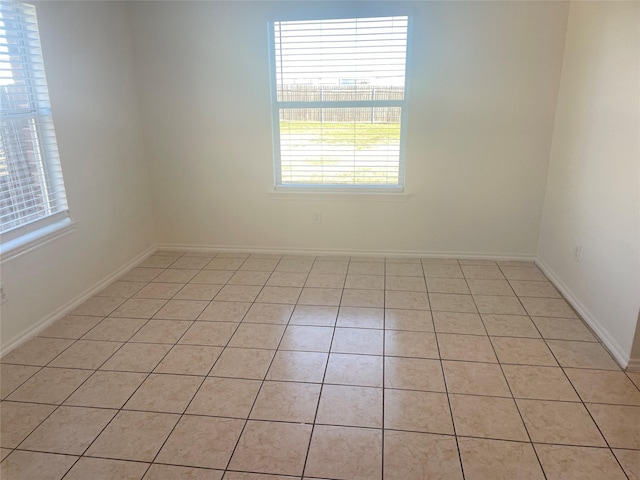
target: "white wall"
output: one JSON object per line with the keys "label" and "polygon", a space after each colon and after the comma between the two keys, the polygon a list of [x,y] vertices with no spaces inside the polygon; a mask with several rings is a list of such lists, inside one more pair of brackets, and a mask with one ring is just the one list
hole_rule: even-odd
{"label": "white wall", "polygon": [[1,339],[3,348],[9,345],[21,335],[152,245],[154,238],[148,182],[141,141],[126,5],[118,2],[76,2],[62,3],[49,1],[36,4],[50,96],[71,217],[78,224],[75,231],[35,250],[2,264],[1,274],[7,300],[2,306]]}
{"label": "white wall", "polygon": [[[553,139],[538,256],[542,263],[563,286],[587,319],[594,325],[608,345],[623,362],[629,358],[640,306],[640,127],[639,119],[640,99],[639,2],[573,2],[570,7],[565,54]],[[580,262],[573,260],[576,244],[582,245]]]}
{"label": "white wall", "polygon": [[[141,103],[145,118],[145,130],[158,239],[161,244],[212,245],[236,247],[297,248],[323,250],[454,253],[535,256],[565,33],[567,4],[555,2],[415,2],[409,6],[414,14],[409,103],[407,181],[408,200],[399,202],[344,199],[282,199],[267,195],[273,184],[267,31],[267,20],[306,15],[318,8],[329,14],[384,14],[389,6],[404,7],[400,2],[281,2],[131,2],[131,10]],[[313,225],[314,212],[322,213],[322,225]]]}

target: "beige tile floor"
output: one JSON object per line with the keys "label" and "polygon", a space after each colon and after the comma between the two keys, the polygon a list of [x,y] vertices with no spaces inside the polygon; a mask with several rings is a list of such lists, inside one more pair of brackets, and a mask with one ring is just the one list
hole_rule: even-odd
{"label": "beige tile floor", "polygon": [[607,480],[640,479],[640,374],[625,374],[537,267],[530,263],[439,259],[351,258],[220,253],[216,255],[160,251],[21,347],[3,357],[1,367],[1,479],[104,479],[281,480],[286,479]]}

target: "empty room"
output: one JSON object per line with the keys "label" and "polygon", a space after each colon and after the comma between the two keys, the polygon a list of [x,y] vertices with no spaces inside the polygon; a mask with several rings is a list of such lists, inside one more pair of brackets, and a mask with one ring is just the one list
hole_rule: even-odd
{"label": "empty room", "polygon": [[0,479],[9,480],[640,480],[640,3],[636,1],[0,1]]}

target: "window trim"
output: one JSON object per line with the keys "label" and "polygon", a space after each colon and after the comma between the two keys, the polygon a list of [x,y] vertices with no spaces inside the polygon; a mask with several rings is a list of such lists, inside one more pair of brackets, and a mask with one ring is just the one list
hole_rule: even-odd
{"label": "window trim", "polygon": [[[271,19],[268,23],[268,37],[271,117],[273,177],[273,192],[281,192],[285,194],[305,193],[328,194],[401,194],[405,192],[407,187],[406,183],[407,143],[410,67],[413,21],[413,15],[404,9],[394,12],[375,12],[367,14],[359,12],[343,15],[336,14],[300,16]],[[275,22],[336,20],[343,19],[392,17],[395,16],[407,16],[407,35],[406,42],[404,96],[404,100],[372,101],[323,101],[303,102],[277,101],[277,82],[275,36]],[[399,151],[398,180],[398,185],[384,185],[368,184],[356,185],[322,184],[316,183],[282,184],[281,170],[282,166],[280,144],[280,108],[287,108],[320,108],[375,107],[377,102],[381,106],[395,106],[401,108]]]}

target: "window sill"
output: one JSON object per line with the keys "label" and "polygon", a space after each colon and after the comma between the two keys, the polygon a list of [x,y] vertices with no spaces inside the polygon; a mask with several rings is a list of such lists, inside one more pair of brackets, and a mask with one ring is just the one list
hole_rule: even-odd
{"label": "window sill", "polygon": [[306,200],[315,201],[319,200],[326,201],[368,201],[391,202],[406,202],[411,195],[406,192],[379,192],[364,191],[360,192],[354,191],[345,192],[320,191],[270,190],[267,195],[271,198],[279,200]]}
{"label": "window sill", "polygon": [[74,231],[77,223],[68,218],[66,218],[58,222],[41,228],[4,243],[0,245],[0,264],[10,261],[39,247],[53,241]]}

